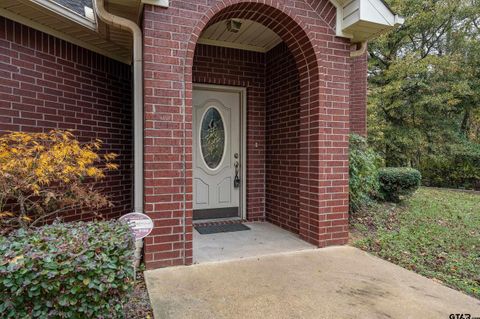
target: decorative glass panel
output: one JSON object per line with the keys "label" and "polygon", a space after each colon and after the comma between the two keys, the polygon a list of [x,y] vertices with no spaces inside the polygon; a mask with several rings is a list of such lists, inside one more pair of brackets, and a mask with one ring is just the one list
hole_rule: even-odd
{"label": "decorative glass panel", "polygon": [[208,167],[215,169],[220,163],[223,157],[225,145],[225,133],[223,120],[219,112],[216,108],[212,107],[206,111],[201,124],[201,130],[200,134],[202,155]]}

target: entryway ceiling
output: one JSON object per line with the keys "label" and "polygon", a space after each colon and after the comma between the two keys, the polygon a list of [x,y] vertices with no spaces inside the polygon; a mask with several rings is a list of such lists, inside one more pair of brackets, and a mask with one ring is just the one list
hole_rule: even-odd
{"label": "entryway ceiling", "polygon": [[239,19],[233,19],[237,26],[240,26],[236,33],[229,30],[228,26],[229,20],[224,20],[216,23],[204,30],[197,43],[234,48],[259,52],[266,52],[282,42],[281,38],[273,31],[261,24],[251,20]]}

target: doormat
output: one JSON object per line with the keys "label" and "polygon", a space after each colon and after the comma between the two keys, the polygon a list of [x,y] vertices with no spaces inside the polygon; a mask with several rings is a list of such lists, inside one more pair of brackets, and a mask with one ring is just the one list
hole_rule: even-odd
{"label": "doormat", "polygon": [[229,232],[244,231],[249,230],[251,229],[247,226],[243,224],[238,223],[236,224],[228,224],[200,226],[194,226],[195,229],[201,234],[207,234],[224,233]]}

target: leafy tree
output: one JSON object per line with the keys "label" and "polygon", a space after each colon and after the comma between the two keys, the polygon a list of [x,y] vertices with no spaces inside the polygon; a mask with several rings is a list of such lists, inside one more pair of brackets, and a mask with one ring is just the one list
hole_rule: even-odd
{"label": "leafy tree", "polygon": [[480,0],[390,0],[389,3],[394,11],[407,18],[404,25],[384,35],[369,45],[369,139],[384,158],[387,166],[410,166],[421,170],[426,184],[444,186],[473,186],[480,178],[480,121]]}
{"label": "leafy tree", "polygon": [[110,201],[94,186],[94,182],[103,179],[107,171],[117,169],[117,165],[111,162],[116,158],[115,154],[108,153],[100,157],[97,153],[101,147],[101,140],[83,144],[76,140],[70,131],[54,131],[47,133],[31,133],[13,132],[0,137],[0,224],[2,224],[2,231],[6,231],[20,227],[24,228],[40,224],[68,210],[85,208],[96,209],[111,205]]}

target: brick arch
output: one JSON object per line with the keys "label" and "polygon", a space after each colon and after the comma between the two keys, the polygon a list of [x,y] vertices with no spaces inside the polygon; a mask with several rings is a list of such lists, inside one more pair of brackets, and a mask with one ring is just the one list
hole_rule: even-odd
{"label": "brick arch", "polygon": [[[202,31],[217,22],[232,18],[248,19],[260,23],[274,31],[285,43],[295,59],[298,71],[301,96],[300,103],[300,139],[301,143],[299,156],[304,159],[299,171],[299,185],[304,194],[300,196],[299,206],[299,224],[297,232],[305,240],[320,246],[318,229],[319,215],[318,206],[312,205],[312,201],[318,201],[318,194],[311,194],[311,184],[318,176],[317,154],[312,154],[312,145],[316,145],[319,134],[318,123],[314,123],[325,109],[320,107],[322,103],[320,94],[322,73],[322,64],[321,55],[316,45],[315,34],[311,32],[305,22],[295,16],[291,11],[292,10],[277,2],[270,5],[264,0],[259,2],[247,1],[239,1],[233,4],[227,4],[223,2],[207,12],[197,24],[188,44],[186,64],[186,74],[192,75],[193,60],[196,43]],[[325,28],[331,29],[330,25],[318,16],[321,26]],[[317,131],[317,134],[312,134],[312,131]]]}
{"label": "brick arch", "polygon": [[280,35],[293,55],[299,74],[300,89],[299,198],[299,233],[302,238],[320,247],[346,243],[348,236],[348,147],[351,71],[349,54],[350,46],[349,40],[335,37],[335,9],[329,0],[210,0],[201,4],[196,0],[172,1],[168,10],[146,4],[143,17],[144,51],[145,129],[144,134],[145,156],[145,211],[154,220],[155,228],[145,242],[145,261],[149,269],[159,267],[192,263],[192,94],[193,62],[197,41],[202,31],[211,23],[234,16],[254,20],[267,26]]}
{"label": "brick arch", "polygon": [[[314,44],[315,35],[308,31],[309,27],[300,19],[290,12],[292,11],[278,1],[274,2],[266,0],[256,1],[233,0],[231,1],[222,1],[204,15],[195,26],[188,43],[187,54],[185,65],[187,69],[186,73],[190,75],[193,62],[194,53],[198,38],[205,29],[217,22],[231,18],[247,19],[260,23],[274,31],[287,45],[294,56],[301,76],[309,80],[318,78],[320,53],[316,52]],[[324,27],[333,28],[318,15]],[[327,1],[320,1],[323,3],[329,2]]]}

